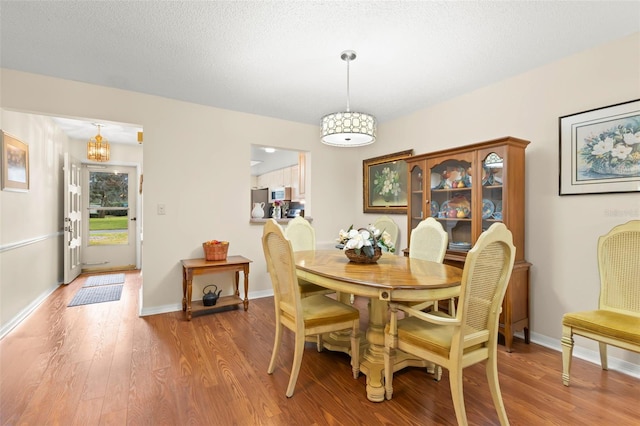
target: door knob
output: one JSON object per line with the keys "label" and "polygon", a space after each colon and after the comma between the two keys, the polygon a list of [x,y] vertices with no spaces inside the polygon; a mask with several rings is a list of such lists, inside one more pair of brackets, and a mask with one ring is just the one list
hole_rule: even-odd
{"label": "door knob", "polygon": [[134,221],[138,220],[137,219],[136,217],[133,217],[129,220]]}

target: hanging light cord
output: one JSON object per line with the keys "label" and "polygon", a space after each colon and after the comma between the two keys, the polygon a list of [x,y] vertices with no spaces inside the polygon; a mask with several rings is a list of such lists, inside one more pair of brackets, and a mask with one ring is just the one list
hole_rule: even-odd
{"label": "hanging light cord", "polygon": [[349,50],[344,50],[341,55],[341,59],[347,62],[347,105],[346,112],[350,112],[350,62],[356,58],[356,54],[355,51]]}
{"label": "hanging light cord", "polygon": [[346,60],[347,64],[347,106],[346,111],[350,113],[350,86],[349,81],[350,81],[349,77],[350,73],[350,65],[351,57],[347,56],[345,60]]}

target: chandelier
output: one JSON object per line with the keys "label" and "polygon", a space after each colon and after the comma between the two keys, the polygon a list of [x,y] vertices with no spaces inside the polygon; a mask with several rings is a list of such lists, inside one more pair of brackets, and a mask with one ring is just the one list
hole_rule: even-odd
{"label": "chandelier", "polygon": [[347,62],[347,106],[346,111],[333,113],[326,115],[322,118],[322,143],[329,145],[343,147],[351,147],[367,145],[373,143],[376,137],[376,121],[375,117],[369,114],[360,112],[353,112],[350,110],[349,87],[349,62],[356,59],[356,52],[350,50],[342,51],[341,59]]}
{"label": "chandelier", "polygon": [[98,127],[98,134],[94,137],[90,139],[87,145],[87,159],[100,162],[104,162],[109,161],[110,157],[110,146],[107,140],[102,138],[100,134],[100,129],[101,125],[97,124],[93,124]]}

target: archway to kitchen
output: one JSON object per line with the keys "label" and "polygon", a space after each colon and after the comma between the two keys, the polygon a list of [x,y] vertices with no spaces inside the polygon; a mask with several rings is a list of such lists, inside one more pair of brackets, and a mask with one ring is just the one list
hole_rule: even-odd
{"label": "archway to kitchen", "polygon": [[272,217],[273,211],[271,205],[276,197],[284,202],[285,210],[281,212],[282,216],[291,218],[300,215],[304,216],[305,212],[309,210],[310,192],[309,184],[310,180],[310,152],[301,151],[256,145],[251,145],[251,207],[248,211],[250,215],[255,204],[264,203],[264,218]]}

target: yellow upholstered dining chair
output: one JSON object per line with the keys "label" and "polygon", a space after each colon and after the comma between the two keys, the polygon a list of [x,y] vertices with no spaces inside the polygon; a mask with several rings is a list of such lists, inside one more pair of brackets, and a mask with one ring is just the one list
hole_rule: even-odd
{"label": "yellow upholstered dining chair", "polygon": [[[450,389],[458,425],[467,425],[463,391],[463,369],[476,363],[485,362],[486,373],[492,398],[501,424],[509,424],[499,387],[497,367],[497,342],[499,317],[501,306],[514,263],[515,253],[511,232],[501,223],[494,223],[488,230],[482,233],[473,248],[468,252],[463,270],[458,307],[455,317],[450,317],[439,311],[427,313],[394,302],[390,303],[391,312],[390,321],[385,330],[385,390],[387,399],[391,399],[393,392],[392,382],[395,353],[398,349],[446,368],[449,372]],[[398,309],[410,315],[398,320]]]}
{"label": "yellow upholstered dining chair", "polygon": [[600,279],[600,293],[598,306],[596,310],[566,313],[562,320],[562,330],[563,370],[562,379],[565,386],[569,385],[573,343],[573,335],[578,335],[598,341],[602,369],[607,371],[607,344],[640,353],[640,220],[634,220],[617,226],[598,239],[597,254]]}
{"label": "yellow upholstered dining chair", "polygon": [[448,244],[448,235],[440,223],[431,216],[419,223],[417,227],[412,230],[409,251],[409,257],[414,258],[442,263],[445,255]]}
{"label": "yellow upholstered dining chair", "polygon": [[315,250],[316,248],[316,243],[315,230],[307,220],[300,216],[298,216],[290,220],[284,231],[286,238],[290,241],[294,251]]}
{"label": "yellow upholstered dining chair", "polygon": [[[284,231],[286,238],[290,241],[294,251],[300,251],[315,250],[316,246],[315,230],[307,220],[300,216],[298,216],[291,220],[290,220]],[[333,291],[321,286],[299,279],[298,281],[301,288],[302,297],[320,294],[326,294],[333,293]]]}
{"label": "yellow upholstered dining chair", "polygon": [[[417,227],[412,230],[409,248],[409,257],[441,263],[443,262],[446,252],[448,244],[448,235],[440,223],[431,216],[419,223]],[[432,301],[412,305],[414,309],[422,310],[429,306],[433,305],[436,311],[438,306]],[[455,300],[451,299],[449,305],[449,313],[451,316],[455,315]]]}
{"label": "yellow upholstered dining chair", "polygon": [[300,369],[306,336],[318,335],[319,349],[321,351],[322,333],[351,329],[351,362],[354,379],[359,376],[359,313],[358,309],[322,295],[318,295],[302,298],[297,278],[293,252],[291,244],[285,237],[281,228],[274,219],[269,219],[264,226],[262,241],[268,271],[273,285],[276,323],[274,346],[268,369],[269,375],[274,372],[282,338],[283,325],[295,333],[295,345],[293,363],[289,382],[286,392],[287,397],[292,397]]}
{"label": "yellow upholstered dining chair", "polygon": [[373,226],[382,232],[386,231],[389,235],[394,246],[397,247],[398,240],[399,234],[399,227],[390,217],[386,216],[381,216],[374,222]]}

